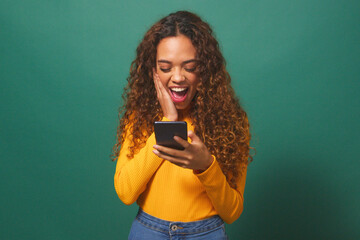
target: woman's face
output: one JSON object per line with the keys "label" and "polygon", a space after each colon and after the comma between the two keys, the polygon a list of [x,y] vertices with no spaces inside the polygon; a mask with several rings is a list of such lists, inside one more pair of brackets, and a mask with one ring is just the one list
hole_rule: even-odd
{"label": "woman's face", "polygon": [[170,95],[177,109],[181,110],[187,108],[190,104],[196,93],[199,80],[196,70],[197,61],[196,58],[196,49],[192,44],[190,39],[183,35],[177,35],[179,36],[165,38],[160,41],[157,47],[156,64],[156,71],[163,85]]}

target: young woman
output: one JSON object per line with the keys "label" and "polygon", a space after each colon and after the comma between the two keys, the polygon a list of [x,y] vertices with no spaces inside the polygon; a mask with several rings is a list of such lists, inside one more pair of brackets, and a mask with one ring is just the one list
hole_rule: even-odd
{"label": "young woman", "polygon": [[[118,160],[114,180],[115,188],[120,200],[129,205],[136,201],[139,206],[139,211],[130,231],[129,239],[176,239],[176,235],[190,239],[227,239],[223,221],[230,224],[239,217],[243,209],[244,193],[247,166],[251,159],[249,155],[249,145],[250,137],[248,120],[245,111],[241,108],[230,84],[230,77],[225,68],[225,62],[211,28],[195,14],[183,10],[171,14],[157,22],[150,28],[137,48],[136,59],[132,62],[128,79],[128,85],[125,89],[123,97],[125,102],[119,114],[120,120],[117,135],[118,140],[114,147],[114,158]],[[155,121],[186,121],[188,125],[188,141],[175,137],[173,138],[186,149],[178,150],[156,145],[153,125]]]}

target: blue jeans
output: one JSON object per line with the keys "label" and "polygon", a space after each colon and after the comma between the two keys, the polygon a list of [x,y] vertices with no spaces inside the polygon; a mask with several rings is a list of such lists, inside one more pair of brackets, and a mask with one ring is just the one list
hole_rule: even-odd
{"label": "blue jeans", "polygon": [[152,216],[139,209],[139,211],[134,221],[133,221],[128,240],[140,240],[144,239],[167,240],[190,239],[199,240],[224,240],[228,239],[226,234],[223,220],[218,216],[214,216],[204,220],[195,221],[191,222],[172,222],[163,220]]}

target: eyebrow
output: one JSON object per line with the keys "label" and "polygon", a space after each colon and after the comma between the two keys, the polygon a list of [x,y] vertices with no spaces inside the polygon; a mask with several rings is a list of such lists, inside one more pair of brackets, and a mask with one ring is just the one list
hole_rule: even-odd
{"label": "eyebrow", "polygon": [[[157,63],[165,63],[170,64],[173,62],[166,60],[161,59],[157,61],[159,62]],[[185,61],[181,64],[186,64],[192,62],[197,62],[199,61],[195,59],[192,59]]]}

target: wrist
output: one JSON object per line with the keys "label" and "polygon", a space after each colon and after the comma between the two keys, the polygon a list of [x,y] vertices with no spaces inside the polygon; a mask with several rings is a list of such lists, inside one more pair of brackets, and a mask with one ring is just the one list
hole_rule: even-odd
{"label": "wrist", "polygon": [[178,117],[177,115],[171,115],[167,116],[164,116],[171,121],[177,121]]}
{"label": "wrist", "polygon": [[211,155],[210,155],[208,163],[205,167],[206,168],[200,169],[198,169],[194,170],[195,175],[196,174],[199,174],[207,170],[212,164],[214,160],[214,157]]}

